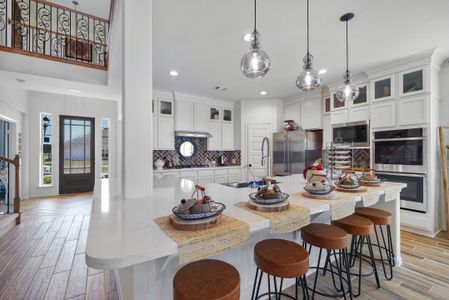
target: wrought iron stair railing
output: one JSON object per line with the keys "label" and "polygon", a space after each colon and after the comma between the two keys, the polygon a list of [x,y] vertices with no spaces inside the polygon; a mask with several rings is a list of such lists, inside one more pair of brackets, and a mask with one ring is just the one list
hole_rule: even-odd
{"label": "wrought iron stair railing", "polygon": [[19,53],[27,55],[106,70],[108,65],[108,50],[109,20],[101,18],[82,12],[43,0],[0,0],[0,50]]}
{"label": "wrought iron stair railing", "polygon": [[[20,200],[21,202],[20,193],[20,157],[19,155],[15,155],[14,159],[10,159],[6,157],[2,156],[0,156],[0,162],[2,165],[7,164],[6,171],[7,169],[8,175],[8,180],[9,178],[9,172],[10,168],[9,167],[10,165],[14,166],[15,170],[14,188],[14,192],[13,213],[17,213],[19,215],[16,219],[16,224],[20,224],[21,220],[20,219]],[[8,207],[7,213],[11,213],[10,212]],[[9,206],[9,202],[5,204]],[[8,193],[9,194],[9,190]],[[8,196],[9,199],[9,195]]]}

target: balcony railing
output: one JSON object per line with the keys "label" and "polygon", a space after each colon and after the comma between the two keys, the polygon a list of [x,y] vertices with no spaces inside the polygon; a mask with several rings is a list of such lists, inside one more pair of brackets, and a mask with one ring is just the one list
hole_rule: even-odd
{"label": "balcony railing", "polygon": [[106,70],[108,63],[108,50],[109,20],[104,19],[43,0],[0,0],[0,50],[19,53],[57,61],[92,67]]}

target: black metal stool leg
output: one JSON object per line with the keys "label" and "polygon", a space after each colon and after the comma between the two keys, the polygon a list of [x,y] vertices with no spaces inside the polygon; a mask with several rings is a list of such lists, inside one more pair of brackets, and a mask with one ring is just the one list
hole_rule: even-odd
{"label": "black metal stool leg", "polygon": [[254,298],[255,293],[256,289],[257,279],[259,271],[259,267],[258,269],[257,267],[254,281],[252,292],[251,300],[255,299]]}
{"label": "black metal stool leg", "polygon": [[377,268],[373,251],[370,236],[367,236],[367,242],[370,255],[371,259],[371,263],[373,268],[374,273],[377,286],[377,288],[380,288],[380,283],[378,274],[377,269]]}
{"label": "black metal stool leg", "polygon": [[314,299],[316,288],[318,276],[319,270],[321,259],[322,252],[322,248],[320,248],[318,261],[317,266],[317,268],[315,276],[313,289],[312,296],[312,300]]}
{"label": "black metal stool leg", "polygon": [[358,281],[358,287],[357,294],[354,294],[355,298],[356,297],[360,296],[361,292],[361,288],[362,270],[362,261],[363,255],[362,257],[363,250],[363,246],[365,237],[361,235],[360,239],[360,243],[359,258],[359,264]]}
{"label": "black metal stool leg", "polygon": [[343,249],[343,256],[345,268],[347,279],[348,288],[349,294],[351,300],[353,299],[352,283],[351,279],[350,266],[348,260],[348,254],[346,249]]}

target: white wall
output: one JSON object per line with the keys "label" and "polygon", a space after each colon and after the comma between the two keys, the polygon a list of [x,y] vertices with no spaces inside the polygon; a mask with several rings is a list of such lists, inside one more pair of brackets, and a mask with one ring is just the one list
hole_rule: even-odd
{"label": "white wall", "polygon": [[[57,195],[59,191],[59,115],[63,115],[89,117],[95,117],[95,179],[101,178],[101,122],[102,118],[108,118],[111,120],[110,137],[110,177],[117,177],[117,101],[111,101],[47,93],[35,92],[28,92],[29,106],[29,143],[30,147],[29,156],[29,197],[35,197]],[[40,187],[39,182],[40,162],[39,164],[40,146],[40,112],[51,113],[53,118],[53,138],[52,142],[53,172],[53,185],[50,187]]]}
{"label": "white wall", "polygon": [[[240,103],[241,125],[240,123],[241,137],[241,165],[244,166],[247,164],[247,151],[246,147],[247,137],[247,128],[248,124],[263,123],[271,123],[273,133],[281,131],[283,118],[283,103],[282,99],[263,99],[261,100],[242,100]],[[248,172],[243,171],[242,178],[246,178]]]}
{"label": "white wall", "polygon": [[[28,135],[26,123],[27,111],[28,111],[27,98],[27,93],[24,91],[14,89],[8,86],[0,85],[0,118],[11,122],[10,137],[10,141],[11,145],[10,150],[10,154],[11,158],[18,153],[18,133],[22,133],[22,146],[20,175],[21,181],[20,183],[21,197],[24,198],[28,197],[28,144],[25,142]],[[11,202],[14,197],[14,183],[11,182],[10,189],[11,193],[10,196]],[[10,178],[14,178],[13,170]]]}

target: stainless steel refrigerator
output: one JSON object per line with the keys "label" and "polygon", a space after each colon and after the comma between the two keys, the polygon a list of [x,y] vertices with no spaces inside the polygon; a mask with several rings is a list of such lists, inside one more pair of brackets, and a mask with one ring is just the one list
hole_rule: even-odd
{"label": "stainless steel refrigerator", "polygon": [[322,158],[322,130],[299,130],[295,131],[273,133],[273,176],[284,176],[294,174],[301,174],[306,166],[311,164],[316,160]]}

